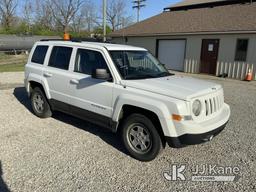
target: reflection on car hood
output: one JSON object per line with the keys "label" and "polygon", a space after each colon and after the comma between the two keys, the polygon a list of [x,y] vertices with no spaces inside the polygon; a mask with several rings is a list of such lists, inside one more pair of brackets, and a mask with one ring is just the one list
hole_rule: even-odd
{"label": "reflection on car hood", "polygon": [[128,87],[135,88],[151,92],[184,100],[189,100],[198,96],[200,96],[214,92],[222,87],[221,86],[221,85],[189,77],[178,76],[176,75],[172,76],[157,78],[146,79],[140,80],[122,80],[121,82],[122,84],[127,86]]}

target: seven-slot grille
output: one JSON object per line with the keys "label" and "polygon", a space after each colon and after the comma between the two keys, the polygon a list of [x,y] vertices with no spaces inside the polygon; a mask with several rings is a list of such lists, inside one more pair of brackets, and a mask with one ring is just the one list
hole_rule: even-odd
{"label": "seven-slot grille", "polygon": [[210,97],[204,99],[203,102],[204,100],[205,114],[207,116],[209,116],[219,111],[222,107],[224,103],[224,101],[223,90],[218,91],[216,94],[214,94]]}

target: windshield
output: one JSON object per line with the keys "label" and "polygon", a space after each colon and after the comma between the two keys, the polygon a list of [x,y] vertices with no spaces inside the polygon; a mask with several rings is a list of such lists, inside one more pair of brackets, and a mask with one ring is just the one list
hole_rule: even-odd
{"label": "windshield", "polygon": [[112,59],[119,71],[123,79],[138,79],[155,78],[173,75],[169,73],[167,69],[154,57],[148,52],[146,51],[110,51],[110,56],[111,54]]}

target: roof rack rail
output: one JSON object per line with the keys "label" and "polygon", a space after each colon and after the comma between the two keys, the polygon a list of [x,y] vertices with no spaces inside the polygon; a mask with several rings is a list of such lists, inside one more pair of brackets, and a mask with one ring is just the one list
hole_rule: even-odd
{"label": "roof rack rail", "polygon": [[76,41],[81,42],[83,42],[81,41],[86,42],[103,42],[102,39],[94,38],[89,38],[91,37],[87,38],[71,38],[71,42],[72,41],[78,42]]}
{"label": "roof rack rail", "polygon": [[62,39],[42,39],[39,41],[65,41]]}
{"label": "roof rack rail", "polygon": [[71,38],[70,40],[58,39],[42,39],[39,41],[63,41],[78,42],[104,42],[100,39],[92,38]]}
{"label": "roof rack rail", "polygon": [[72,39],[70,40],[59,39],[42,39],[39,41],[43,41],[41,42],[46,41],[59,41],[72,42],[81,42],[81,41],[73,39],[75,40]]}

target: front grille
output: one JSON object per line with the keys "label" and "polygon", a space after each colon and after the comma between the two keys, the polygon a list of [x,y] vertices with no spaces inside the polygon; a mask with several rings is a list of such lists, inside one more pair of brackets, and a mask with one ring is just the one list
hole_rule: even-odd
{"label": "front grille", "polygon": [[218,93],[213,95],[212,97],[206,98],[204,99],[205,115],[208,116],[209,116],[219,111],[222,107],[224,103],[223,94],[223,92],[222,91],[218,91]]}

